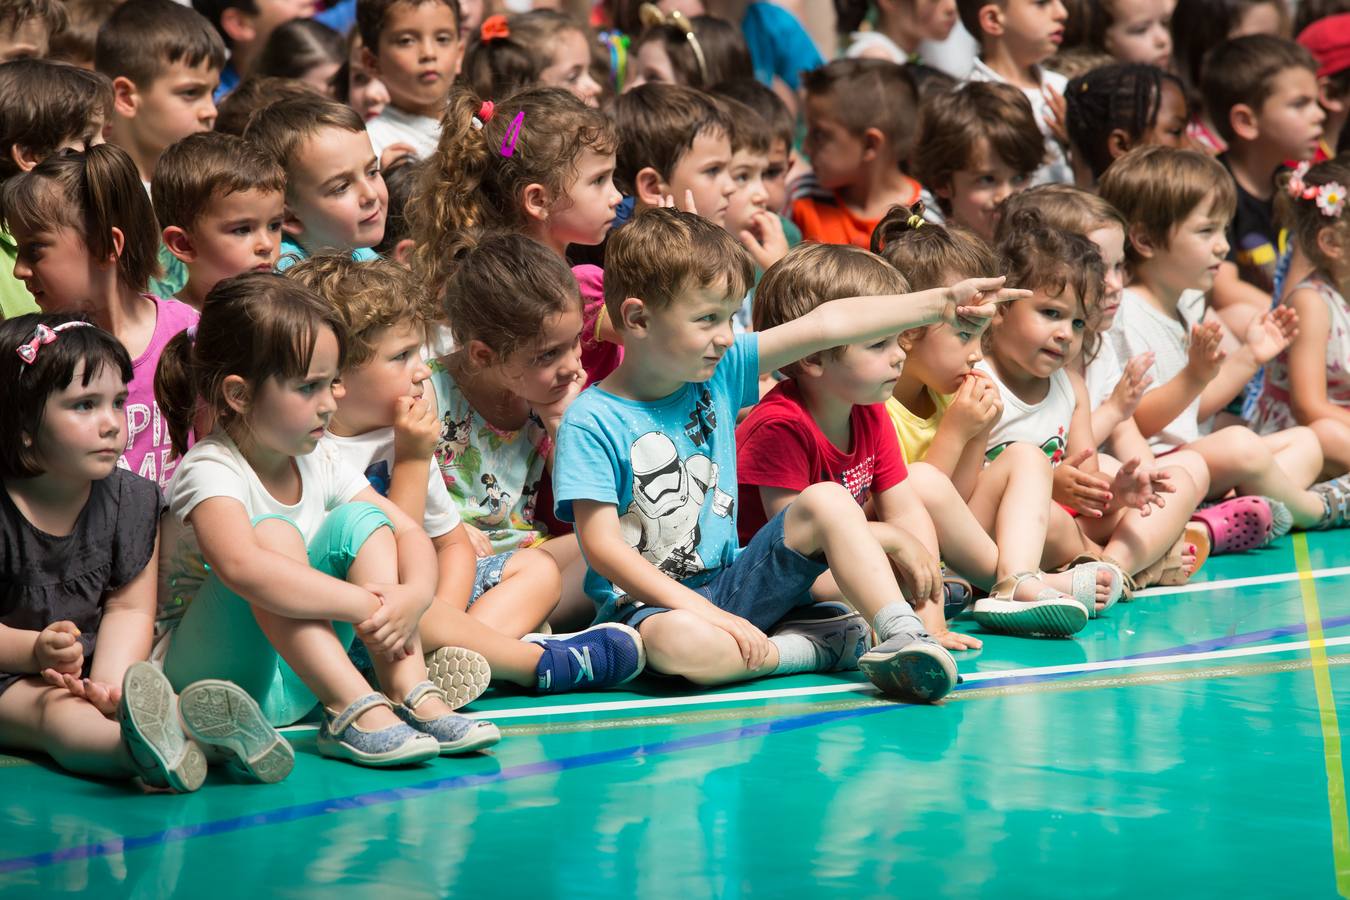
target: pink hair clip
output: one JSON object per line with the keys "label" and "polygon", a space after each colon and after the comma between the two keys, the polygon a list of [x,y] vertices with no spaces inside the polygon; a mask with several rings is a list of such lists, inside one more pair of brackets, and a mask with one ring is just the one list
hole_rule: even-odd
{"label": "pink hair clip", "polygon": [[483,101],[477,114],[471,119],[471,123],[475,130],[482,130],[485,123],[491,120],[495,113],[495,104],[491,101]]}
{"label": "pink hair clip", "polygon": [[59,324],[53,328],[42,324],[38,324],[31,339],[19,346],[16,350],[24,365],[30,365],[34,363],[42,346],[52,343],[57,340],[59,332],[76,327],[89,327],[91,323],[84,321],[76,320]]}

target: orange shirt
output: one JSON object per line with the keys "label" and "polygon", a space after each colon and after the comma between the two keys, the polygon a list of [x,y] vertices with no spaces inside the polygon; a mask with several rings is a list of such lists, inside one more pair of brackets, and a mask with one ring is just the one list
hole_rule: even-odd
{"label": "orange shirt", "polygon": [[[869,249],[872,233],[881,219],[863,219],[854,214],[837,196],[805,196],[793,202],[790,216],[802,231],[803,240],[835,244],[852,244]],[[921,188],[917,181],[911,180],[913,191],[912,196],[900,202],[908,207],[920,200]]]}

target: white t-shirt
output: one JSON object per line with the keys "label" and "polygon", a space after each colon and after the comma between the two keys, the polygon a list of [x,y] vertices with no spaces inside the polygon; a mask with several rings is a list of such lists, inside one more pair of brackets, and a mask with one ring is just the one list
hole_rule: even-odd
{"label": "white t-shirt", "polygon": [[292,505],[280,502],[268,492],[233,441],[219,430],[196,444],[180,461],[168,490],[169,512],[162,527],[159,594],[160,602],[159,623],[161,630],[175,626],[208,574],[195,532],[187,517],[201,503],[216,496],[239,500],[250,520],[269,514],[285,517],[299,529],[306,543],[312,540],[330,511],[350,500],[370,485],[360,471],[344,464],[333,447],[320,442],[313,453],[295,458],[302,485],[300,501]]}
{"label": "white t-shirt", "polygon": [[[347,437],[326,433],[319,446],[330,446],[345,467],[364,472],[367,482],[382,496],[388,496],[394,461],[394,428],[386,427],[356,436]],[[433,458],[428,460],[427,496],[423,522],[424,529],[430,537],[435,538],[448,533],[460,524],[461,519],[457,508],[450,497],[439,469]]]}
{"label": "white t-shirt", "polygon": [[[1119,360],[1128,360],[1151,349],[1155,355],[1155,364],[1150,372],[1155,390],[1175,378],[1188,364],[1189,333],[1192,326],[1201,322],[1205,311],[1204,294],[1199,290],[1184,291],[1178,303],[1177,316],[1170,316],[1158,310],[1132,289],[1126,289],[1114,325],[1103,338],[1111,342]],[[1202,434],[1198,418],[1200,401],[1198,395],[1178,417],[1148,440],[1155,454],[1165,452],[1195,441]]]}
{"label": "white t-shirt", "polygon": [[1124,311],[1123,303],[1118,312],[1111,330],[1100,334],[1096,354],[1085,368],[1085,380],[1091,408],[1094,412],[1109,398],[1124,374],[1124,363],[1118,353],[1112,336]]}
{"label": "white t-shirt", "polygon": [[1056,370],[1050,377],[1046,398],[1035,404],[1025,402],[1003,384],[992,365],[987,361],[981,361],[975,367],[988,375],[999,390],[1004,408],[1000,420],[991,431],[987,442],[986,459],[992,461],[1011,443],[1026,443],[1040,448],[1054,466],[1066,455],[1068,433],[1077,402],[1069,376],[1063,369]]}
{"label": "white t-shirt", "polygon": [[392,144],[405,143],[413,147],[419,158],[426,159],[435,151],[440,135],[440,122],[437,118],[404,112],[391,105],[387,105],[378,116],[366,123],[367,131],[377,158]]}
{"label": "white t-shirt", "polygon": [[[1049,113],[1049,105],[1042,90],[1048,86],[1063,96],[1069,79],[1059,73],[1040,68],[1041,85],[1035,88],[1022,88],[1023,92],[1030,102],[1039,128],[1044,136],[1047,152],[1046,161],[1032,176],[1032,185],[1052,183],[1074,184],[1074,174],[1062,147],[1052,135],[1046,117]],[[969,81],[980,81],[1006,83],[1004,78],[985,64],[982,60],[976,59],[969,76]]]}

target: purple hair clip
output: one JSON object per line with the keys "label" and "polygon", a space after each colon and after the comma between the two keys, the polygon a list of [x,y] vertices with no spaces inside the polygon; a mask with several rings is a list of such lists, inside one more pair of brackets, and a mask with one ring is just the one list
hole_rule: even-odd
{"label": "purple hair clip", "polygon": [[504,157],[510,157],[514,154],[521,129],[523,125],[524,111],[520,110],[515,116],[505,135],[501,148],[501,152]]}
{"label": "purple hair clip", "polygon": [[91,323],[80,320],[74,320],[49,327],[43,324],[38,324],[31,339],[19,346],[16,350],[24,365],[32,365],[37,358],[41,347],[57,340],[60,332],[75,327],[90,327]]}

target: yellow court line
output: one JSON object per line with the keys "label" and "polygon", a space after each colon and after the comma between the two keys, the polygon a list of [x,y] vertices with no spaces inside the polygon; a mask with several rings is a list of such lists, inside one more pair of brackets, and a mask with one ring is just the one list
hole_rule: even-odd
{"label": "yellow court line", "polygon": [[1347,819],[1347,805],[1340,732],[1327,659],[1325,642],[1315,582],[1312,573],[1306,536],[1301,533],[1293,536],[1293,546],[1301,591],[1322,731],[1333,844],[1333,857],[1338,895],[1350,899],[1350,823]]}

